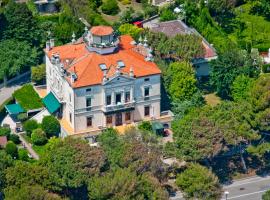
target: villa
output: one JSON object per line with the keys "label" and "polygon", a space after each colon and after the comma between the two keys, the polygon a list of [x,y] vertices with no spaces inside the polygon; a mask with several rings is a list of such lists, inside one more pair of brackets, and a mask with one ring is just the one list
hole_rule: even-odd
{"label": "villa", "polygon": [[168,111],[165,115],[161,114],[160,103],[161,99],[160,88],[160,83],[161,71],[152,60],[151,50],[147,44],[147,40],[142,44],[137,44],[130,36],[126,35],[118,37],[110,26],[97,26],[86,30],[83,36],[76,41],[74,35],[71,43],[61,46],[55,47],[53,38],[47,42],[45,51],[46,59],[47,96],[43,100],[43,102],[50,113],[57,115],[60,120],[62,128],[61,133],[62,137],[73,135],[78,136],[91,137],[107,127],[115,127],[132,124],[145,120],[164,121],[164,118],[168,117]]}

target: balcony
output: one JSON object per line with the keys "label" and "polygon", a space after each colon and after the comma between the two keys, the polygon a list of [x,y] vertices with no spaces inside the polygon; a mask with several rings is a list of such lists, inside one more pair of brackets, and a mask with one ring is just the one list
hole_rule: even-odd
{"label": "balcony", "polygon": [[133,110],[135,109],[135,102],[129,102],[127,103],[123,103],[116,105],[108,105],[103,107],[103,112],[108,115],[111,114],[118,112],[121,112]]}

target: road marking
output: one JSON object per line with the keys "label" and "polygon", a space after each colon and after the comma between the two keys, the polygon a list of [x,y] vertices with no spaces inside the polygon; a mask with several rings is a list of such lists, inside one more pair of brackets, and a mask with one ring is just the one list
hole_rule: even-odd
{"label": "road marking", "polygon": [[270,179],[270,176],[266,177],[261,177],[263,178],[258,177],[259,179],[247,182],[237,183],[238,182],[232,183],[232,184],[228,186],[224,186],[223,188],[226,188],[224,189],[229,188],[239,186],[252,183],[259,182],[263,181],[268,180]]}
{"label": "road marking", "polygon": [[[229,200],[230,199],[234,199],[246,196],[250,196],[250,195],[262,193],[267,191],[269,190],[263,190],[259,191],[251,193],[241,195],[232,197],[228,197],[227,199]],[[220,200],[226,200],[224,198]]]}

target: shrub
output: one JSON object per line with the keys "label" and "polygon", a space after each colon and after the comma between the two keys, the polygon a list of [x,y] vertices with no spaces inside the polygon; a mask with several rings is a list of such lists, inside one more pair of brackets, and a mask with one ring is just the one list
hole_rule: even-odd
{"label": "shrub", "polygon": [[9,138],[11,132],[10,128],[4,127],[0,127],[0,136],[7,136]]}
{"label": "shrub", "polygon": [[36,120],[30,120],[26,121],[23,125],[23,128],[26,132],[28,136],[31,136],[32,131],[38,128],[38,124]]}
{"label": "shrub", "polygon": [[17,117],[18,120],[22,122],[26,121],[28,117],[26,113],[20,113]]}
{"label": "shrub", "polygon": [[160,19],[161,22],[173,20],[177,19],[176,15],[173,13],[174,12],[168,9],[165,9],[161,12]]}
{"label": "shrub", "polygon": [[18,156],[19,160],[26,161],[30,160],[29,159],[28,155],[28,151],[25,149],[19,149],[18,152]]}
{"label": "shrub", "polygon": [[46,68],[45,64],[41,64],[43,65],[36,66],[31,68],[31,78],[32,82],[34,82],[38,84],[42,84],[45,83],[46,73]]}
{"label": "shrub", "polygon": [[17,158],[18,156],[18,151],[17,147],[15,143],[11,141],[8,141],[8,142],[5,149],[7,154],[11,155],[12,158]]}
{"label": "shrub", "polygon": [[43,145],[47,142],[47,138],[45,133],[44,132],[41,128],[37,128],[39,129],[35,129],[32,133],[31,135],[31,139],[33,143],[33,144],[38,145]]}
{"label": "shrub", "polygon": [[42,126],[42,129],[46,134],[48,138],[55,136],[58,136],[60,132],[60,124],[58,120],[53,116],[47,116],[43,118],[41,128]]}
{"label": "shrub", "polygon": [[101,8],[103,13],[109,15],[114,15],[118,14],[119,10],[118,4],[116,0],[105,0],[102,5]]}
{"label": "shrub", "polygon": [[198,164],[191,164],[185,171],[177,176],[176,183],[179,188],[183,191],[187,199],[191,199],[195,198],[202,199],[220,199],[221,193],[222,191],[219,182],[218,178],[210,171],[205,167],[202,166]]}
{"label": "shrub", "polygon": [[139,130],[146,131],[152,131],[152,127],[151,122],[147,121],[144,121],[140,123],[138,127]]}
{"label": "shrub", "polygon": [[16,144],[20,144],[20,140],[18,135],[12,134],[10,134],[9,139],[11,141],[15,143]]}

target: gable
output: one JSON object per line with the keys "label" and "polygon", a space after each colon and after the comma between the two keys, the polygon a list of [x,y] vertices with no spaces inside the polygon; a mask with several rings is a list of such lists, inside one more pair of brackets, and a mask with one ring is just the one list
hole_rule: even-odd
{"label": "gable", "polygon": [[104,85],[110,85],[123,84],[129,82],[134,81],[134,78],[129,77],[121,75],[114,77],[109,79],[109,80],[104,83]]}

